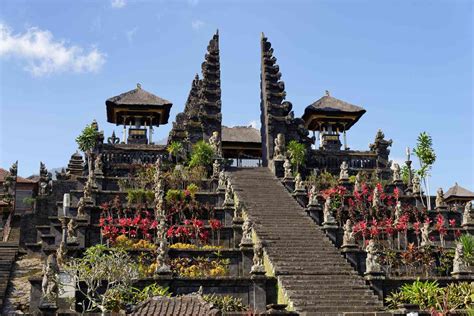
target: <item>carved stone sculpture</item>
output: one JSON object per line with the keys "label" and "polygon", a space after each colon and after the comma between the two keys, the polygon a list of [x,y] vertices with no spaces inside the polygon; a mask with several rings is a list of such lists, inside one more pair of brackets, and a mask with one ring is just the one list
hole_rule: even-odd
{"label": "carved stone sculpture", "polygon": [[421,240],[422,238],[421,245],[423,247],[432,245],[432,243],[430,239],[429,240],[429,235],[430,231],[429,222],[424,222],[424,223],[421,229]]}
{"label": "carved stone sculpture", "polygon": [[94,173],[97,174],[102,175],[103,173],[103,169],[102,154],[98,154],[94,162]]}
{"label": "carved stone sculpture", "polygon": [[285,150],[286,152],[285,145],[285,138],[284,134],[280,133],[279,133],[275,139],[274,155],[274,159],[281,160],[283,160],[285,157]]}
{"label": "carved stone sculpture", "polygon": [[435,201],[435,205],[437,208],[441,207],[445,207],[446,205],[444,199],[444,193],[442,188],[439,188],[437,191],[437,195]]}
{"label": "carved stone sculpture", "polygon": [[57,261],[58,266],[61,267],[66,262],[67,256],[66,244],[63,242],[62,241],[56,251]]}
{"label": "carved stone sculpture", "polygon": [[263,246],[261,242],[262,241],[257,241],[257,242],[254,246],[253,267],[252,265],[251,272],[254,273],[263,273],[265,272],[264,265],[264,259]]}
{"label": "carved stone sculpture", "polygon": [[292,166],[289,160],[290,159],[285,159],[284,166],[283,164],[284,170],[284,178],[287,179],[291,179],[293,178],[292,171]]}
{"label": "carved stone sculpture", "polygon": [[394,223],[397,224],[398,224],[399,220],[402,215],[402,211],[401,202],[399,201],[397,201],[397,203],[395,207]]}
{"label": "carved stone sculpture", "polygon": [[309,201],[308,205],[311,206],[318,206],[319,204],[317,193],[316,185],[313,184],[309,192]]}
{"label": "carved stone sculpture", "polygon": [[58,275],[59,269],[56,258],[55,254],[50,254],[47,258],[45,265],[43,267],[42,290],[43,300],[54,303],[58,296]]}
{"label": "carved stone sculpture", "polygon": [[92,182],[93,180],[91,175],[90,173],[84,186],[83,192],[83,196],[86,201],[92,201],[92,190],[93,186]]}
{"label": "carved stone sculpture", "polygon": [[228,206],[233,205],[234,205],[233,194],[232,188],[231,184],[229,180],[227,180],[227,182],[225,194],[224,205]]}
{"label": "carved stone sculpture", "polygon": [[398,163],[392,163],[391,169],[392,171],[392,181],[395,182],[400,182],[401,180],[401,171],[400,167]]}
{"label": "carved stone sculpture", "polygon": [[462,226],[465,226],[471,224],[472,220],[471,213],[472,205],[472,201],[468,201],[465,205],[464,208],[462,220]]}
{"label": "carved stone sculpture", "polygon": [[219,173],[218,188],[216,188],[220,191],[222,191],[226,189],[226,180],[227,182],[226,176],[224,170],[221,170]]}
{"label": "carved stone sculpture", "polygon": [[222,155],[221,150],[221,142],[219,136],[219,132],[215,131],[214,131],[209,139],[209,143],[211,147],[212,147],[215,154],[219,157],[223,156]]}
{"label": "carved stone sculpture", "polygon": [[374,188],[372,199],[372,207],[377,210],[380,204],[380,193],[378,189],[376,188]]}
{"label": "carved stone sculpture", "polygon": [[74,218],[71,218],[68,223],[67,226],[67,241],[70,242],[75,242],[77,239],[77,233],[76,231],[77,227],[78,227]]}
{"label": "carved stone sculpture", "polygon": [[85,202],[84,197],[81,197],[78,202],[77,207],[77,217],[85,217]]}
{"label": "carved stone sculpture", "polygon": [[349,173],[348,171],[349,167],[346,161],[343,161],[340,167],[340,173],[339,180],[341,180],[345,181],[349,179]]}
{"label": "carved stone sculpture", "polygon": [[366,248],[367,255],[366,262],[366,274],[381,273],[382,271],[381,266],[378,261],[379,261],[379,259],[378,250],[376,245],[375,240],[371,239],[368,244]]}
{"label": "carved stone sculpture", "polygon": [[343,240],[342,246],[351,246],[355,245],[355,240],[353,232],[353,227],[352,223],[350,219],[347,219],[347,220],[343,228],[344,229]]}
{"label": "carved stone sculpture", "polygon": [[214,159],[213,168],[213,178],[218,178],[221,170],[221,165],[217,159],[215,161]]}
{"label": "carved stone sculpture", "polygon": [[421,190],[420,184],[420,180],[418,176],[416,175],[415,175],[412,180],[413,189],[413,193],[416,194],[420,194]]}
{"label": "carved stone sculpture", "polygon": [[168,242],[166,236],[166,224],[165,217],[161,215],[157,229],[157,241],[158,245],[156,261],[157,265],[156,274],[167,274],[171,273],[171,269],[169,265]]}
{"label": "carved stone sculpture", "polygon": [[296,175],[295,182],[295,192],[305,192],[305,187],[304,183],[300,174],[299,173]]}
{"label": "carved stone sculpture", "polygon": [[331,206],[331,199],[332,198],[328,197],[325,202],[323,212],[323,224],[326,225],[335,224],[335,219],[332,213]]}
{"label": "carved stone sculpture", "polygon": [[360,192],[361,190],[361,175],[359,171],[356,175],[355,180],[354,187],[354,191],[356,192]]}
{"label": "carved stone sculpture", "polygon": [[455,251],[455,255],[453,261],[453,269],[452,274],[464,274],[469,272],[468,266],[466,262],[465,257],[463,246],[462,242],[457,242],[456,245]]}
{"label": "carved stone sculpture", "polygon": [[252,223],[247,217],[244,222],[242,226],[242,234],[241,245],[248,245],[252,244]]}
{"label": "carved stone sculpture", "polygon": [[40,169],[39,174],[40,172],[38,183],[39,191],[39,195],[41,196],[45,196],[49,194],[51,190],[51,183],[52,177],[51,175],[46,168],[44,163],[40,161]]}

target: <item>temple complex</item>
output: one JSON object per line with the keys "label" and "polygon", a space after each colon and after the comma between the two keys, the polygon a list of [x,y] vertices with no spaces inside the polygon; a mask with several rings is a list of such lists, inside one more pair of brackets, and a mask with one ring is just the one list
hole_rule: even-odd
{"label": "temple complex", "polygon": [[[270,42],[263,32],[260,39],[261,69],[260,130],[247,126],[226,127],[222,123],[219,33],[215,32],[208,45],[200,71],[192,81],[187,100],[172,122],[166,146],[153,143],[153,130],[168,124],[172,103],[154,94],[158,89],[139,84],[134,89],[106,99],[104,108],[108,123],[123,126],[123,135],[104,135],[96,120],[91,122],[77,140],[80,151],[71,154],[67,167],[53,175],[41,161],[38,176],[32,181],[18,176],[18,163],[1,172],[0,211],[0,307],[2,314],[63,315],[98,313],[124,313],[136,315],[267,315],[405,315],[410,312],[426,312],[428,307],[401,299],[396,293],[404,285],[427,281],[434,282],[441,288],[458,286],[471,289],[466,299],[452,309],[460,312],[472,306],[474,263],[462,242],[474,233],[472,202],[474,193],[456,184],[444,192],[441,187],[433,197],[426,194],[415,171],[408,151],[404,170],[389,158],[392,141],[379,129],[367,149],[352,149],[347,143],[346,134],[366,112],[364,108],[333,97],[328,91],[298,116],[287,98],[281,70]],[[30,197],[31,207],[20,207],[19,197]],[[302,159],[298,160],[295,148],[301,148]],[[251,167],[245,165],[246,159],[255,162]]]}

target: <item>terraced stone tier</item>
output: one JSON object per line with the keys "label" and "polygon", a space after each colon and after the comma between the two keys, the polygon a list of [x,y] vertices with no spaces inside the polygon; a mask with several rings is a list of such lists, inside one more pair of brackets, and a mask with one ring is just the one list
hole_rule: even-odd
{"label": "terraced stone tier", "polygon": [[366,284],[364,279],[357,274],[325,235],[323,231],[307,216],[304,210],[293,198],[284,187],[271,173],[268,168],[246,168],[232,170],[230,174],[234,190],[243,202],[249,217],[254,224],[254,228],[257,235],[264,243],[265,250],[274,268],[274,272],[295,311],[302,313],[327,315],[329,313],[336,315],[346,312],[374,312],[379,311],[383,308],[383,304]]}
{"label": "terraced stone tier", "polygon": [[0,242],[0,313],[2,309],[5,297],[6,291],[10,277],[10,275],[18,250],[18,242]]}

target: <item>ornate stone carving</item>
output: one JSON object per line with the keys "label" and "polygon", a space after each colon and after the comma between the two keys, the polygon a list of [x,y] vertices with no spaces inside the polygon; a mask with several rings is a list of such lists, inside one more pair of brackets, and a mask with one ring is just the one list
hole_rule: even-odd
{"label": "ornate stone carving", "polygon": [[400,182],[401,180],[401,171],[400,167],[398,163],[393,162],[391,167],[392,173],[392,181],[395,182]]}
{"label": "ornate stone carving", "polygon": [[444,193],[442,188],[439,188],[437,191],[437,195],[435,200],[435,204],[436,208],[441,208],[446,206],[446,204],[444,200]]}
{"label": "ornate stone carving", "polygon": [[295,182],[295,192],[305,192],[306,190],[304,182],[302,179],[301,175],[299,173],[296,175]]}
{"label": "ornate stone carving", "polygon": [[414,175],[413,180],[412,178],[413,193],[415,194],[419,194],[421,193],[420,180],[418,176],[419,175]]}
{"label": "ornate stone carving", "polygon": [[253,264],[251,270],[252,273],[263,273],[265,272],[264,263],[264,259],[263,246],[261,242],[262,241],[257,241],[255,245],[254,244],[254,249]]}
{"label": "ornate stone carving", "polygon": [[118,137],[116,137],[115,131],[113,131],[111,137],[107,138],[107,143],[109,144],[116,145],[114,144],[119,144],[120,140],[120,138]]}
{"label": "ornate stone carving", "polygon": [[355,244],[355,240],[353,232],[353,227],[352,223],[350,219],[347,219],[347,220],[343,228],[344,229],[343,240],[342,246],[354,246]]}
{"label": "ornate stone carving", "polygon": [[209,139],[209,143],[213,150],[216,156],[220,157],[222,156],[221,147],[221,143],[219,135],[219,132],[215,131],[214,131]]}
{"label": "ornate stone carving", "polygon": [[41,196],[45,196],[50,194],[52,186],[52,178],[51,173],[49,173],[45,166],[44,162],[40,162],[40,167],[38,184],[39,188],[39,195]]}
{"label": "ornate stone carving", "polygon": [[455,255],[453,261],[453,269],[452,273],[453,275],[460,274],[464,274],[469,273],[468,265],[467,265],[464,252],[463,245],[461,242],[457,242],[456,245],[455,251]]}
{"label": "ornate stone carving", "polygon": [[214,159],[213,168],[213,178],[218,178],[221,170],[221,166],[220,162],[216,159],[215,161]]}
{"label": "ornate stone carving", "polygon": [[402,215],[402,211],[401,202],[399,201],[397,201],[397,203],[395,207],[394,222],[395,225],[398,224],[399,220]]}
{"label": "ornate stone carving", "polygon": [[331,199],[332,198],[328,197],[325,202],[323,212],[323,225],[328,225],[335,224],[335,219],[332,213],[331,206]]}
{"label": "ornate stone carving", "polygon": [[63,242],[62,241],[56,251],[57,261],[59,267],[63,266],[66,262],[67,258],[67,253],[66,244]]}
{"label": "ornate stone carving", "polygon": [[284,134],[280,133],[279,133],[275,139],[274,155],[274,159],[279,160],[283,160],[285,157],[286,152],[285,143],[285,138]]}
{"label": "ornate stone carving", "polygon": [[224,191],[226,188],[226,184],[227,180],[224,169],[223,171],[222,169],[219,173],[218,187],[217,190],[220,191]]}
{"label": "ornate stone carving", "polygon": [[251,245],[252,243],[252,222],[247,218],[246,218],[242,226],[242,234],[241,245]]}
{"label": "ornate stone carving", "polygon": [[102,154],[98,154],[94,162],[94,173],[97,174],[102,175],[103,173],[103,169]]}
{"label": "ornate stone carving", "polygon": [[78,226],[74,218],[71,218],[68,223],[67,226],[67,242],[76,242],[77,240],[77,234],[76,230]]}
{"label": "ornate stone carving", "polygon": [[77,207],[77,217],[85,217],[85,208],[86,204],[84,198],[85,197],[81,197],[78,202]]}
{"label": "ornate stone carving", "polygon": [[227,179],[227,183],[226,187],[224,203],[225,206],[230,206],[234,205],[233,194],[233,192],[231,184],[229,180],[230,179]]}
{"label": "ornate stone carving", "polygon": [[432,244],[432,243],[429,237],[430,231],[429,222],[424,222],[424,223],[421,229],[420,228],[421,234],[421,247],[427,246],[431,246]]}
{"label": "ornate stone carving", "polygon": [[42,290],[42,297],[44,301],[48,302],[55,303],[59,293],[58,288],[58,275],[59,269],[56,258],[55,254],[50,254],[47,259],[43,267]]}
{"label": "ornate stone carving", "polygon": [[354,191],[356,192],[360,192],[361,190],[361,173],[359,172],[356,174],[354,186]]}
{"label": "ornate stone carving", "polygon": [[349,179],[349,173],[348,171],[349,167],[347,163],[347,161],[343,161],[340,167],[340,171],[339,180],[346,181]]}
{"label": "ornate stone carving", "polygon": [[93,183],[92,183],[94,180],[92,174],[90,173],[84,186],[83,190],[83,194],[84,200],[89,201],[87,202],[92,201],[92,195]]}
{"label": "ornate stone carving", "polygon": [[167,274],[171,273],[171,269],[169,265],[168,244],[166,233],[166,223],[164,215],[160,215],[158,219],[157,236],[158,249],[157,250],[157,257],[156,261],[157,265],[156,274]]}
{"label": "ornate stone carving", "polygon": [[382,271],[381,266],[378,261],[379,261],[379,258],[377,246],[375,242],[375,240],[371,239],[368,244],[366,248],[367,255],[366,262],[366,274],[374,274],[381,273]]}
{"label": "ornate stone carving", "polygon": [[472,223],[471,208],[472,210],[472,201],[469,201],[465,203],[462,219],[462,226],[464,226],[468,225]]}
{"label": "ornate stone carving", "polygon": [[374,188],[372,199],[372,207],[377,210],[380,204],[380,193],[378,189],[376,188]]}
{"label": "ornate stone carving", "polygon": [[292,166],[289,160],[290,159],[285,159],[284,166],[283,164],[284,170],[284,178],[287,179],[291,179],[293,178],[292,171]]}
{"label": "ornate stone carving", "polygon": [[308,206],[318,206],[319,204],[317,193],[316,185],[313,184],[309,192],[309,201]]}

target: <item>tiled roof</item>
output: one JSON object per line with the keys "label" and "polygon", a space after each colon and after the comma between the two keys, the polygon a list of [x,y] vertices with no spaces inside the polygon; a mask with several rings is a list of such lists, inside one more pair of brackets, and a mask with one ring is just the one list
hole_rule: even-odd
{"label": "tiled roof", "polygon": [[[2,168],[0,168],[0,182],[4,182],[5,177],[9,174],[9,171],[6,170]],[[29,179],[22,178],[24,177],[17,176],[17,183],[35,183],[38,181],[34,181]]]}
{"label": "tiled roof", "polygon": [[133,311],[131,315],[140,316],[149,315],[172,316],[193,315],[191,316],[208,315],[221,315],[221,312],[210,304],[203,300],[201,296],[196,294],[191,294],[177,297],[167,297],[159,296],[150,298],[141,304]]}

